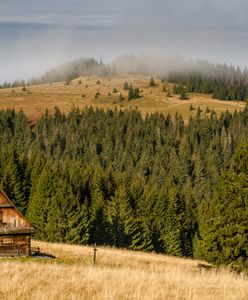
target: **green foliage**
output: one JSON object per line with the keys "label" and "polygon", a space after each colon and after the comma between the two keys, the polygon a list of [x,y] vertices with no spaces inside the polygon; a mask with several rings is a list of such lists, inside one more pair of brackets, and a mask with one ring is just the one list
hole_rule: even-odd
{"label": "green foliage", "polygon": [[181,85],[175,84],[174,83],[173,92],[174,94],[179,95],[181,94],[184,89],[183,85],[179,84]]}
{"label": "green foliage", "polygon": [[153,77],[150,78],[149,86],[152,87],[156,86],[155,82]]}
{"label": "green foliage", "polygon": [[211,112],[211,111],[208,106],[205,111],[206,114],[207,112],[207,114]]}
{"label": "green foliage", "polygon": [[125,98],[122,94],[121,92],[119,96],[119,101],[122,102]]}
{"label": "green foliage", "polygon": [[248,224],[248,165],[247,161],[248,155],[248,141],[238,147],[230,171],[224,173],[220,181],[213,199],[204,210],[204,218],[200,224],[200,237],[196,240],[195,247],[195,251],[199,258],[203,258],[214,264],[221,265],[223,264],[230,265],[237,270],[248,269],[247,259],[248,255],[248,236],[247,232]]}
{"label": "green foliage", "polygon": [[126,80],[123,86],[124,91],[125,90],[129,90],[129,86],[127,81]]}
{"label": "green foliage", "polygon": [[185,126],[181,115],[176,113],[175,118],[156,113],[143,117],[137,110],[127,111],[115,111],[89,108],[82,111],[74,107],[67,116],[56,107],[51,115],[47,110],[35,124],[30,125],[24,113],[8,109],[0,112],[0,185],[36,228],[35,238],[51,241],[86,244],[94,243],[145,251],[151,251],[180,256],[193,256],[203,258],[217,264],[233,264],[240,269],[246,268],[247,222],[247,144],[244,142],[248,135],[248,109],[232,114],[225,112],[218,118],[212,110],[207,117],[198,107],[195,117],[191,117]]}
{"label": "green foliage", "polygon": [[99,91],[98,90],[95,94],[94,98],[97,98],[101,95]]}
{"label": "green foliage", "polygon": [[138,99],[142,96],[140,96],[140,92],[139,88],[133,88],[131,84],[130,83],[128,94],[128,99],[129,101],[134,99]]}
{"label": "green foliage", "polygon": [[183,87],[185,87],[187,92],[194,92],[199,93],[212,94],[213,99],[228,100],[239,100],[244,101],[248,99],[248,89],[247,78],[248,74],[246,68],[243,72],[237,67],[230,66],[218,64],[216,65],[208,63],[209,62],[199,61],[199,62],[188,66],[183,70],[174,71],[170,72],[167,79],[169,81],[174,83],[174,94],[180,94]]}
{"label": "green foliage", "polygon": [[31,223],[35,226],[36,230],[35,236],[40,239],[49,240],[49,234],[47,230],[47,226],[51,226],[54,224],[48,224],[48,216],[50,211],[51,201],[54,194],[54,175],[51,169],[47,167],[42,170],[42,171],[38,179],[37,178],[37,183],[30,198],[27,215]]}
{"label": "green foliage", "polygon": [[190,111],[196,110],[195,109],[191,103],[189,110]]}
{"label": "green foliage", "polygon": [[182,89],[179,99],[182,100],[188,100],[189,99],[185,89]]}

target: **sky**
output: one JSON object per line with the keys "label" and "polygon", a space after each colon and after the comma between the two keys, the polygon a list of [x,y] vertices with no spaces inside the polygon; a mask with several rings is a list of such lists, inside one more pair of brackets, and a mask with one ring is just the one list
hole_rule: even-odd
{"label": "sky", "polygon": [[181,55],[187,58],[200,59],[206,59],[210,61],[231,63],[243,67],[247,64],[248,42],[248,0],[242,0],[105,0],[0,0],[0,82],[18,79],[27,79],[33,76],[38,76],[51,67],[81,57],[94,57],[98,59],[102,57],[105,62],[109,62],[117,56],[125,54],[140,54],[147,53],[157,56],[170,56]]}

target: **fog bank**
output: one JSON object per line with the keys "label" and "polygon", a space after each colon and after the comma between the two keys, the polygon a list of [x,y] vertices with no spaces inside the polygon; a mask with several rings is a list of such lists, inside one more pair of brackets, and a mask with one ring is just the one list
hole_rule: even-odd
{"label": "fog bank", "polygon": [[[243,66],[247,64],[247,52],[248,48],[247,15],[248,3],[243,0],[232,1],[228,0],[180,0],[168,1],[156,0],[152,1],[144,0],[133,0],[119,1],[109,0],[103,1],[97,0],[85,1],[73,0],[69,2],[64,0],[24,1],[13,0],[10,2],[0,3],[0,64],[1,68],[0,77],[0,82],[18,79],[26,79],[32,76],[39,76],[51,67],[81,57],[88,57],[103,58],[106,63],[123,54],[144,54],[154,58],[159,57],[173,57],[200,58],[215,62],[225,62]],[[160,63],[157,68],[161,68]]]}

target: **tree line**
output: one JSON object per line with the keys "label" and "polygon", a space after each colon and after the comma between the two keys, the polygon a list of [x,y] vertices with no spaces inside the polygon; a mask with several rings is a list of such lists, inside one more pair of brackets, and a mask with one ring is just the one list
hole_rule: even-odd
{"label": "tree line", "polygon": [[247,235],[248,205],[247,201],[248,109],[232,114],[225,112],[218,118],[213,110],[208,117],[202,116],[200,108],[186,126],[181,116],[177,113],[174,118],[158,113],[151,114],[144,117],[137,111],[116,111],[89,108],[82,111],[74,107],[67,116],[56,107],[52,114],[47,111],[35,124],[30,124],[28,118],[22,111],[0,110],[0,185],[22,212],[36,228],[35,238],[47,241],[86,244],[94,243],[138,250],[201,258],[217,264],[235,264],[241,269],[247,267]]}
{"label": "tree line", "polygon": [[[129,72],[137,74],[144,74],[149,75],[154,74],[164,80],[174,83],[174,94],[180,94],[183,100],[187,100],[187,93],[193,92],[211,94],[214,99],[227,100],[237,100],[246,101],[248,98],[248,68],[241,69],[232,65],[222,64],[215,64],[204,60],[192,61],[187,61],[181,60],[178,62],[174,61],[173,63],[159,61],[160,68],[143,58],[143,65],[137,56],[126,56],[121,64],[128,66],[130,65],[131,69],[121,68],[117,60],[110,64],[104,64],[102,60],[98,61],[93,58],[81,58],[65,64],[52,68],[40,77],[27,80],[17,80],[11,83],[7,82],[0,84],[0,88],[21,87],[32,85],[65,81],[68,85],[72,80],[82,76],[88,76],[92,75],[101,76],[111,76]],[[128,98],[132,99],[139,98],[139,90],[135,88]],[[151,87],[156,84],[151,76],[150,85]],[[146,68],[146,62],[150,67]]]}
{"label": "tree line", "polygon": [[92,75],[105,76],[113,73],[108,66],[103,63],[101,58],[99,62],[93,58],[81,58],[70,62],[66,63],[50,69],[41,76],[39,77],[34,77],[27,80],[16,80],[11,83],[7,82],[0,84],[0,88],[21,87],[40,84],[44,84],[58,82],[62,82],[64,81],[68,83],[72,80],[77,78],[81,76],[88,76]]}
{"label": "tree line", "polygon": [[189,64],[180,68],[171,71],[166,78],[169,81],[175,83],[174,91],[179,94],[185,89],[186,92],[194,92],[199,93],[212,94],[212,98],[223,100],[237,100],[246,101],[248,98],[248,71],[246,67],[243,71],[238,67],[236,68],[231,65],[212,64],[205,61],[200,61],[198,62]]}

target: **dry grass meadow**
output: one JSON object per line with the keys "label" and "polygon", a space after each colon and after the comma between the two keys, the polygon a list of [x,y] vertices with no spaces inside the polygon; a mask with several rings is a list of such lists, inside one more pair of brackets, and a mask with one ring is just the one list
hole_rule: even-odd
{"label": "dry grass meadow", "polygon": [[92,247],[76,246],[59,244],[55,244],[33,241],[33,246],[40,246],[41,251],[54,255],[56,259],[32,258],[6,258],[0,260],[0,299],[5,300],[40,299],[66,299],[97,299],[101,300],[138,299],[142,300],[151,299],[170,299],[177,300],[182,299],[237,300],[248,299],[248,278],[243,275],[234,274],[225,269],[200,271],[197,266],[199,261],[152,254],[107,248],[99,248],[97,252],[97,264],[93,267],[92,260]]}
{"label": "dry grass meadow", "polygon": [[[172,92],[172,85],[167,83],[163,83],[159,80],[155,79],[157,85],[154,87],[149,87],[150,76],[134,75],[127,74],[109,78],[92,76],[90,77],[84,77],[74,80],[67,86],[64,82],[49,84],[39,85],[27,87],[28,91],[23,92],[21,88],[12,88],[0,90],[0,109],[13,108],[18,110],[21,109],[28,115],[31,120],[35,120],[48,108],[51,112],[56,105],[64,112],[68,112],[73,106],[83,108],[87,106],[126,110],[133,109],[139,109],[143,115],[155,112],[169,113],[173,115],[177,111],[182,114],[183,118],[187,121],[190,115],[195,115],[197,107],[200,106],[204,114],[207,107],[214,110],[219,114],[224,111],[228,110],[232,113],[235,109],[239,110],[245,107],[245,103],[236,101],[223,101],[212,99],[210,95],[198,94],[194,93],[190,94],[190,100],[184,101],[178,99],[178,96],[168,97],[166,92],[163,91],[163,86]],[[119,94],[122,93],[125,98],[128,92],[123,90],[123,85],[126,80],[134,86],[140,88],[141,92],[142,98],[136,100],[128,101],[127,98],[123,101],[119,103]],[[94,97],[98,90],[101,96],[95,99]],[[195,110],[189,112],[189,108],[192,103]],[[113,94],[114,87],[118,92]],[[96,84],[98,79],[101,84]],[[81,78],[81,84],[78,83]]]}

